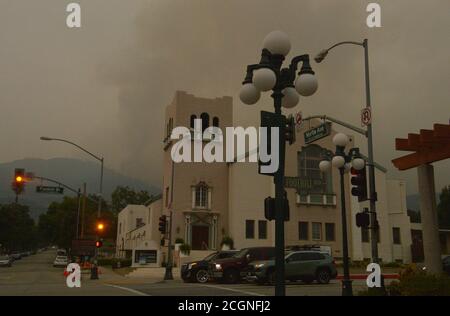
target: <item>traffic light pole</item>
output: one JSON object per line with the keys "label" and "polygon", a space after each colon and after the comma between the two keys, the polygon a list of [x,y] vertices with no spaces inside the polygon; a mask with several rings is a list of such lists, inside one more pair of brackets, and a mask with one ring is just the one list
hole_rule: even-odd
{"label": "traffic light pole", "polygon": [[347,226],[347,220],[345,198],[345,187],[344,178],[345,168],[339,168],[340,176],[341,210],[342,233],[343,243],[343,261],[344,277],[342,281],[342,296],[353,296],[352,286],[352,282],[350,278],[349,265],[348,243]]}
{"label": "traffic light pole", "polygon": [[171,184],[170,211],[169,231],[168,233],[169,237],[168,250],[168,259],[167,261],[165,273],[164,280],[173,280],[172,268],[173,266],[172,245],[172,237],[173,215],[173,196],[174,186],[173,188],[174,182],[174,161],[172,161],[171,172],[172,170],[171,179]]}
{"label": "traffic light pole", "polygon": [[[279,133],[279,167],[274,176],[275,192],[275,267],[276,265],[275,274],[275,296],[285,296],[285,253],[284,218],[283,202],[284,196],[284,175],[285,153],[285,135],[281,132],[284,130],[284,126],[278,125]],[[280,88],[274,90],[272,97],[274,100],[275,113],[281,117],[281,104],[283,95]],[[282,122],[278,118],[277,122]]]}
{"label": "traffic light pole", "polygon": [[[376,225],[377,218],[376,215],[376,203],[377,197],[375,185],[375,175],[373,153],[372,121],[371,120],[367,127],[368,149],[368,156],[369,178],[370,215],[371,221],[371,239],[372,261],[375,263],[379,263],[378,252],[378,225]],[[368,41],[366,38],[363,42],[365,61],[365,75],[366,97],[366,106],[371,109],[371,100],[370,87],[369,68],[368,45]]]}

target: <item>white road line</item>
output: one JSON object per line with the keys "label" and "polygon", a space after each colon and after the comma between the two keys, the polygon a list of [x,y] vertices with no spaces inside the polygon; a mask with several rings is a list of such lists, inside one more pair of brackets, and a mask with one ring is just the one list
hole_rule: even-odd
{"label": "white road line", "polygon": [[227,290],[229,291],[241,293],[253,296],[266,296],[263,294],[257,293],[245,291],[235,289],[231,288],[223,287],[219,286],[209,285],[200,284],[200,286],[206,287],[219,289],[223,290]]}
{"label": "white road line", "polygon": [[136,294],[142,296],[152,296],[150,295],[145,293],[132,289],[115,285],[109,284],[104,284],[104,285],[116,288],[130,292],[134,294]]}

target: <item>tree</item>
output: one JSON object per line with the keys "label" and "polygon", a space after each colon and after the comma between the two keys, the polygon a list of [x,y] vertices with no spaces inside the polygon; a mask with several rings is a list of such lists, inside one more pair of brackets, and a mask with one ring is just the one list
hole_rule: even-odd
{"label": "tree", "polygon": [[129,204],[143,204],[151,199],[151,197],[147,191],[142,190],[140,191],[136,191],[127,186],[118,186],[113,192],[111,196],[112,200],[112,210],[117,213],[119,212]]}
{"label": "tree", "polygon": [[4,249],[8,252],[19,250],[28,250],[37,248],[39,240],[36,227],[33,219],[31,218],[28,206],[12,203],[13,204],[0,205],[0,243]]}
{"label": "tree", "polygon": [[445,186],[439,196],[439,202],[437,207],[439,224],[440,228],[449,229],[450,229],[450,186]]}
{"label": "tree", "polygon": [[[55,244],[63,248],[71,248],[72,240],[80,237],[76,235],[77,229],[78,201],[76,197],[69,197],[65,196],[61,202],[54,202],[49,205],[47,212],[39,217],[39,231],[41,235],[49,244]],[[84,239],[94,239],[97,233],[96,229],[98,204],[95,201],[95,196],[90,196],[91,199],[87,199],[86,204],[86,208],[84,216]],[[116,233],[116,216],[108,209],[108,205],[103,201],[101,220],[107,225],[101,237],[107,239],[115,239]],[[81,230],[81,213],[80,220],[79,234]]]}

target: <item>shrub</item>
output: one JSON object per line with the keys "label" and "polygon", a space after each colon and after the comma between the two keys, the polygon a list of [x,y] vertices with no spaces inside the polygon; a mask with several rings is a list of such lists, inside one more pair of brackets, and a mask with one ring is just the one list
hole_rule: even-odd
{"label": "shrub", "polygon": [[175,243],[176,244],[184,244],[184,239],[182,238],[176,238]]}
{"label": "shrub", "polygon": [[234,249],[234,242],[232,238],[228,236],[224,236],[221,242],[221,248],[223,245],[227,245],[231,248],[229,249]]}
{"label": "shrub", "polygon": [[180,251],[184,254],[188,255],[190,254],[191,248],[189,244],[182,243],[184,244],[180,245]]}
{"label": "shrub", "polygon": [[97,260],[99,266],[112,266],[113,270],[114,269],[121,267],[129,267],[132,265],[132,261],[131,259],[115,258],[101,258]]}
{"label": "shrub", "polygon": [[388,286],[389,294],[393,296],[450,296],[450,277],[447,275],[442,275],[430,274],[425,271],[420,269],[415,265],[410,265],[401,271],[399,280],[393,282]]}

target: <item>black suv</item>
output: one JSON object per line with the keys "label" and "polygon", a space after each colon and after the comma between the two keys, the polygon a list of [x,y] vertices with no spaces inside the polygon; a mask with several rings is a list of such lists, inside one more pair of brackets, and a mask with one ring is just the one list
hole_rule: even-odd
{"label": "black suv", "polygon": [[253,247],[251,248],[245,248],[241,250],[232,257],[226,259],[212,260],[209,265],[210,276],[214,279],[228,283],[236,283],[240,281],[242,277],[247,275],[249,264],[254,261],[270,260],[274,258],[275,254],[275,247]]}
{"label": "black suv", "polygon": [[217,259],[221,259],[230,258],[238,252],[235,250],[230,250],[226,251],[221,251],[215,252],[209,255],[202,260],[198,261],[191,262],[181,265],[181,276],[184,282],[193,282],[206,283],[209,279],[208,267],[210,262]]}

